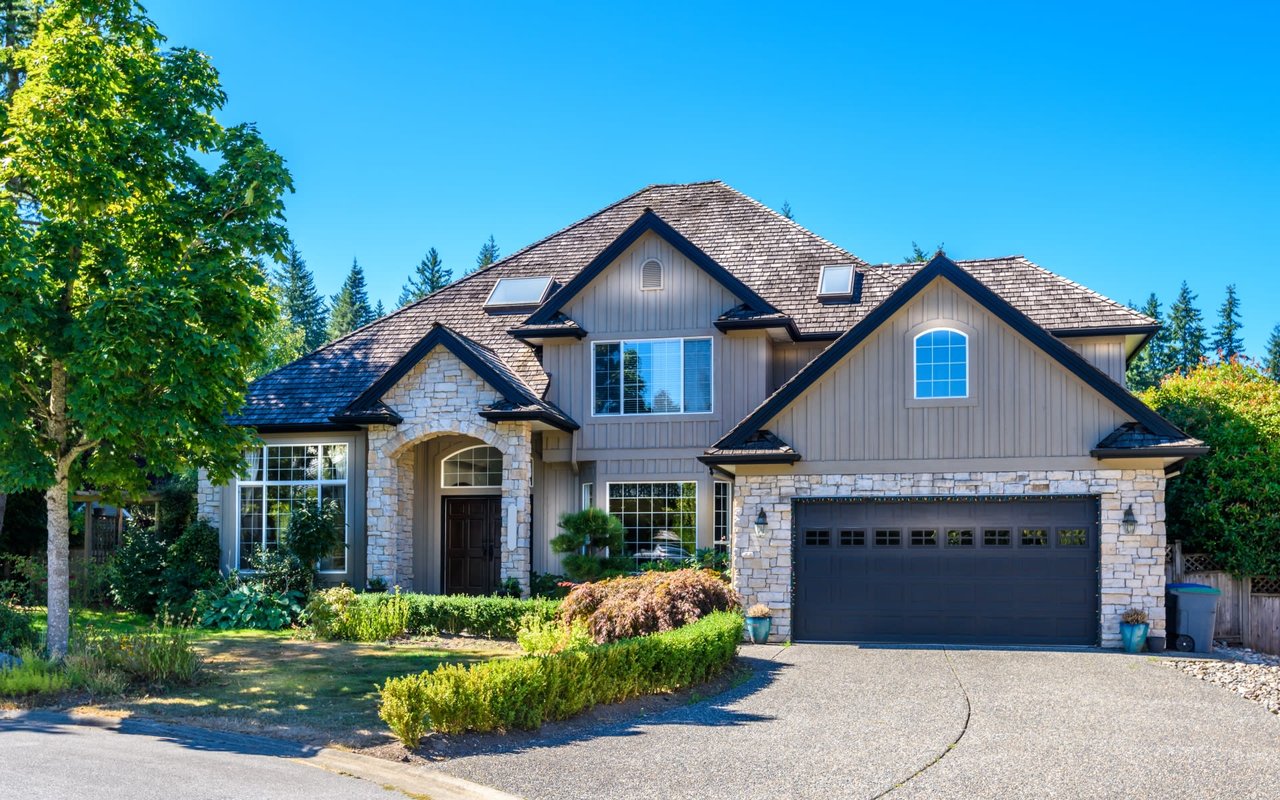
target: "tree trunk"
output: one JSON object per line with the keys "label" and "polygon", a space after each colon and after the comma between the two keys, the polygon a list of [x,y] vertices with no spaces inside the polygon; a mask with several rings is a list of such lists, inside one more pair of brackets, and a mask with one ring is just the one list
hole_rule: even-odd
{"label": "tree trunk", "polygon": [[48,544],[47,564],[48,568],[47,597],[47,645],[49,657],[55,661],[66,655],[69,641],[70,616],[69,599],[69,528],[70,524],[68,503],[69,487],[68,475],[63,469],[59,469],[55,482],[46,492]]}

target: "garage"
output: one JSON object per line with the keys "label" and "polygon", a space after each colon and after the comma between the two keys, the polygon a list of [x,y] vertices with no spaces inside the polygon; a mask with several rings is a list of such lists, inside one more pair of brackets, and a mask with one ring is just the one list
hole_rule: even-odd
{"label": "garage", "polygon": [[993,499],[911,498],[797,499],[794,508],[794,639],[802,641],[845,641],[899,643],[1095,645],[1099,639],[1098,508],[1096,497]]}

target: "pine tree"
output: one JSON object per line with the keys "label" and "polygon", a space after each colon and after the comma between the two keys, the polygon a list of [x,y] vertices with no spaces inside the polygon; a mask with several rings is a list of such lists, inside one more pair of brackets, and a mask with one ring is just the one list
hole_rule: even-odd
{"label": "pine tree", "polygon": [[401,308],[447,286],[452,280],[452,270],[443,266],[442,261],[436,249],[432,246],[416,268],[403,288],[399,301]]}
{"label": "pine tree", "polygon": [[499,259],[500,254],[492,233],[488,239],[482,246],[476,260],[476,268],[472,272],[490,265]]}
{"label": "pine tree", "polygon": [[1273,328],[1269,338],[1263,363],[1264,368],[1267,374],[1274,380],[1280,381],[1280,323]]}
{"label": "pine tree", "polygon": [[295,325],[304,331],[303,345],[307,353],[314,350],[327,341],[327,309],[323,298],[316,289],[313,276],[296,247],[291,243],[287,252],[285,265],[278,270],[274,279],[279,288],[280,303],[285,314]]}
{"label": "pine tree", "polygon": [[1126,372],[1126,381],[1130,389],[1136,392],[1157,386],[1165,375],[1172,371],[1170,360],[1169,329],[1164,323],[1159,301],[1155,293],[1151,293],[1143,307],[1130,306],[1155,320],[1160,328],[1149,338],[1144,348],[1135,355]]}
{"label": "pine tree", "polygon": [[1170,368],[1186,372],[1198,365],[1205,356],[1205,342],[1207,335],[1201,312],[1195,306],[1196,295],[1191,292],[1185,280],[1181,285],[1179,294],[1170,308],[1169,323]]}
{"label": "pine tree", "polygon": [[1242,324],[1240,316],[1239,303],[1235,284],[1227,285],[1225,300],[1219,311],[1220,322],[1213,329],[1214,337],[1212,346],[1222,361],[1243,355],[1243,344],[1240,334]]}
{"label": "pine tree", "polygon": [[793,211],[789,201],[784,200],[780,212],[782,216],[789,220],[794,220]]}
{"label": "pine tree", "polygon": [[943,253],[944,249],[944,243],[941,243],[934,248],[934,253],[931,254],[921,249],[915,241],[912,241],[912,253],[905,258],[905,263],[927,263],[932,259],[934,255]]}
{"label": "pine tree", "polygon": [[366,284],[363,271],[357,260],[353,259],[353,265],[340,291],[332,299],[328,330],[329,340],[340,338],[373,320],[373,312],[369,305]]}
{"label": "pine tree", "polygon": [[386,309],[381,299],[379,299],[373,310],[373,320],[380,319],[386,315]]}

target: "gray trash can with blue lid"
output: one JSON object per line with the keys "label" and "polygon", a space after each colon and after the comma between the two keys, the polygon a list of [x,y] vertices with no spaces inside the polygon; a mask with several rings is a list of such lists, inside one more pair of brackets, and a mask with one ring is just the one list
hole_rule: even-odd
{"label": "gray trash can with blue lid", "polygon": [[1166,585],[1167,634],[1171,648],[1182,652],[1212,653],[1213,648],[1213,637],[1216,621],[1216,604],[1222,591],[1211,586],[1192,583],[1171,583]]}

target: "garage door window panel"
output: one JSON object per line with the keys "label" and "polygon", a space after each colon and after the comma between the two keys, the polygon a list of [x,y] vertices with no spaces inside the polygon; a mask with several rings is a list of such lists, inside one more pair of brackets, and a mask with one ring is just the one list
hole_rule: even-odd
{"label": "garage door window panel", "polygon": [[901,546],[901,531],[889,529],[876,529],[874,537],[876,547],[897,547]]}
{"label": "garage door window panel", "polygon": [[974,531],[971,529],[949,529],[946,533],[946,543],[947,547],[953,547],[970,548],[975,545]]}
{"label": "garage door window panel", "polygon": [[866,534],[865,530],[841,530],[839,536],[839,543],[841,547],[863,547],[866,543]]}
{"label": "garage door window panel", "polygon": [[1044,528],[1023,528],[1020,532],[1019,543],[1021,547],[1032,548],[1041,548],[1048,547],[1049,541],[1048,530]]}
{"label": "garage door window panel", "polygon": [[910,536],[911,547],[934,547],[938,544],[937,531],[929,529],[912,529]]}
{"label": "garage door window panel", "polygon": [[830,546],[831,540],[831,535],[829,530],[810,529],[805,531],[805,545],[808,547],[826,547]]}
{"label": "garage door window panel", "polygon": [[1088,530],[1084,528],[1059,528],[1057,531],[1057,547],[1088,547]]}
{"label": "garage door window panel", "polygon": [[983,532],[983,547],[1010,547],[1012,544],[1012,531],[1009,529],[985,529]]}

